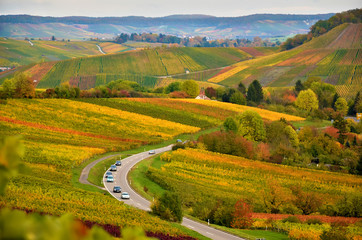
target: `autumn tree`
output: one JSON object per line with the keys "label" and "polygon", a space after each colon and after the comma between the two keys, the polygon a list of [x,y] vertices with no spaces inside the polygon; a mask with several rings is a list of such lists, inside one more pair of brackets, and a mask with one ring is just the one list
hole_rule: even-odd
{"label": "autumn tree", "polygon": [[238,129],[238,124],[236,120],[232,117],[228,117],[224,122],[223,125],[226,131],[231,131],[236,133]]}
{"label": "autumn tree", "polygon": [[307,112],[311,112],[314,109],[318,109],[318,100],[316,95],[312,90],[308,89],[309,90],[304,90],[300,92],[295,102],[295,103],[297,107],[307,111]]}
{"label": "autumn tree", "polygon": [[15,87],[15,92],[14,97],[19,98],[31,98],[35,97],[35,89],[31,79],[26,75],[23,73],[18,73],[13,79]]}
{"label": "autumn tree", "polygon": [[284,130],[286,135],[288,136],[290,144],[294,147],[298,147],[299,143],[299,140],[298,135],[294,129],[289,125],[287,125]]}
{"label": "autumn tree", "polygon": [[293,203],[296,207],[302,210],[303,214],[308,215],[312,213],[317,211],[322,205],[322,199],[315,194],[316,193],[308,192],[304,192],[300,185],[296,186],[291,186],[291,190],[294,196]]}
{"label": "autumn tree", "polygon": [[291,197],[289,193],[279,185],[276,181],[272,180],[270,180],[267,186],[263,191],[263,200],[265,208],[265,210],[269,213],[280,213],[281,209],[282,206],[290,201]]}
{"label": "autumn tree", "polygon": [[339,97],[335,103],[335,110],[339,112],[344,116],[346,116],[346,115],[348,111],[348,106],[347,101],[343,98]]}
{"label": "autumn tree", "polygon": [[217,93],[215,89],[211,87],[207,87],[205,91],[205,95],[210,98],[215,98],[217,97]]}
{"label": "autumn tree", "polygon": [[182,91],[186,92],[186,93],[192,97],[195,97],[199,95],[199,87],[196,81],[190,80],[188,80],[183,82],[181,87]]}
{"label": "autumn tree", "polygon": [[263,121],[261,117],[257,112],[253,111],[247,110],[237,117],[237,119],[239,122],[238,134],[249,140],[256,141],[260,141],[264,140],[266,135]]}
{"label": "autumn tree", "polygon": [[2,93],[3,91],[2,97],[5,98],[10,98],[14,96],[15,92],[15,81],[14,83],[13,79],[7,79],[3,82],[2,87]]}
{"label": "autumn tree", "polygon": [[246,105],[246,99],[242,93],[238,91],[237,91],[231,95],[230,100],[231,103],[242,105]]}
{"label": "autumn tree", "polygon": [[251,226],[252,226],[253,221],[252,216],[252,210],[249,204],[248,204],[243,200],[238,200],[235,205],[235,209],[233,215],[233,219],[231,223],[231,227],[236,228],[242,229],[244,228],[248,228]]}

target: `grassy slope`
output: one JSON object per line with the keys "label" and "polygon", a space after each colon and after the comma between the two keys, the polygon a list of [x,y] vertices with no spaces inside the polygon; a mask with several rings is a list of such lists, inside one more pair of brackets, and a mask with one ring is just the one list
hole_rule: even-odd
{"label": "grassy slope", "polygon": [[75,76],[105,74],[123,74],[127,73],[132,74],[156,76],[161,75],[167,75],[180,73],[184,73],[186,68],[192,71],[196,71],[225,66],[246,59],[248,55],[240,50],[232,48],[174,48],[168,49],[158,48],[110,55],[84,58],[80,58],[58,62],[48,73],[37,87],[54,87],[65,81],[69,81],[70,78]]}
{"label": "grassy slope", "polygon": [[24,40],[19,40],[0,38],[0,54],[8,63],[13,62],[18,63],[22,65],[44,61],[50,61],[70,59],[70,58],[88,56],[93,55],[97,55],[101,54],[98,50],[96,43],[98,42],[82,41],[73,41],[69,42],[57,41],[46,41],[32,40],[33,46],[31,46],[29,42]]}
{"label": "grassy slope", "polygon": [[[358,49],[361,50],[361,38],[362,24],[343,24],[333,29],[329,32],[297,48],[287,51],[256,59],[251,60],[236,64],[237,66],[242,67],[238,73],[232,75],[225,73],[226,78],[218,83],[229,86],[233,86],[242,80],[247,86],[252,80],[257,79],[261,82],[263,86],[272,86],[276,87],[289,86],[293,86],[298,79],[305,80],[309,75],[314,76],[318,76],[330,83],[336,85],[353,85],[351,87],[338,92],[343,96],[355,91],[357,86],[362,84],[361,74],[361,57],[358,53]],[[342,60],[344,56],[347,56],[345,61]]]}

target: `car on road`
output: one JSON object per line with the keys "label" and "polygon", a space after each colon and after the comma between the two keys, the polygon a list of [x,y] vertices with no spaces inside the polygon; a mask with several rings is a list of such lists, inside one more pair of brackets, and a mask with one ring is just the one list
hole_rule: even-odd
{"label": "car on road", "polygon": [[110,167],[110,171],[117,171],[117,166],[115,165],[111,165]]}
{"label": "car on road", "polygon": [[109,178],[107,177],[112,176],[113,178],[113,176],[112,172],[107,171],[105,177],[105,178]]}
{"label": "car on road", "polygon": [[123,192],[121,195],[121,199],[130,199],[130,194],[129,196],[128,192]]}
{"label": "car on road", "polygon": [[155,150],[151,150],[150,149],[149,154],[155,154],[156,153]]}
{"label": "car on road", "polygon": [[182,140],[181,139],[177,139],[176,142],[177,143],[182,143]]}
{"label": "car on road", "polygon": [[116,193],[121,193],[121,187],[119,186],[114,186],[113,188],[113,192]]}
{"label": "car on road", "polygon": [[123,163],[119,160],[118,159],[115,163],[116,166],[121,166],[122,164]]}
{"label": "car on road", "polygon": [[114,177],[112,176],[108,176],[107,178],[107,182],[109,182],[113,183],[114,181]]}

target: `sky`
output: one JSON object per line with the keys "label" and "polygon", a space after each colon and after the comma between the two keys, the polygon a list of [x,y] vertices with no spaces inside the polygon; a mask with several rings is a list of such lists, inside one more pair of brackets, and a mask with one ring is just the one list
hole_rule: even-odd
{"label": "sky", "polygon": [[0,0],[0,15],[13,14],[25,14],[43,16],[54,16],[58,17],[65,16],[90,16],[94,17],[117,16],[135,16],[158,17],[166,16],[176,14],[203,14],[223,17],[243,16],[257,13],[306,14],[329,13],[334,13],[362,7],[362,0],[260,0],[184,0],[180,1],[172,0],[76,0]]}

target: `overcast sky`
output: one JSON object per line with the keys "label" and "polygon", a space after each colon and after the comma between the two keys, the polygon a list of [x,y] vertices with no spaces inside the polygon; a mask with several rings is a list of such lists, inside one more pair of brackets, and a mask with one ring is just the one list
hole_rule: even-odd
{"label": "overcast sky", "polygon": [[259,13],[307,14],[339,12],[356,8],[361,8],[362,0],[183,0],[179,1],[175,0],[0,0],[0,14],[25,14],[45,16],[92,16],[96,17],[109,16],[141,16],[154,17],[165,16],[175,14],[204,14],[218,16],[241,16]]}

